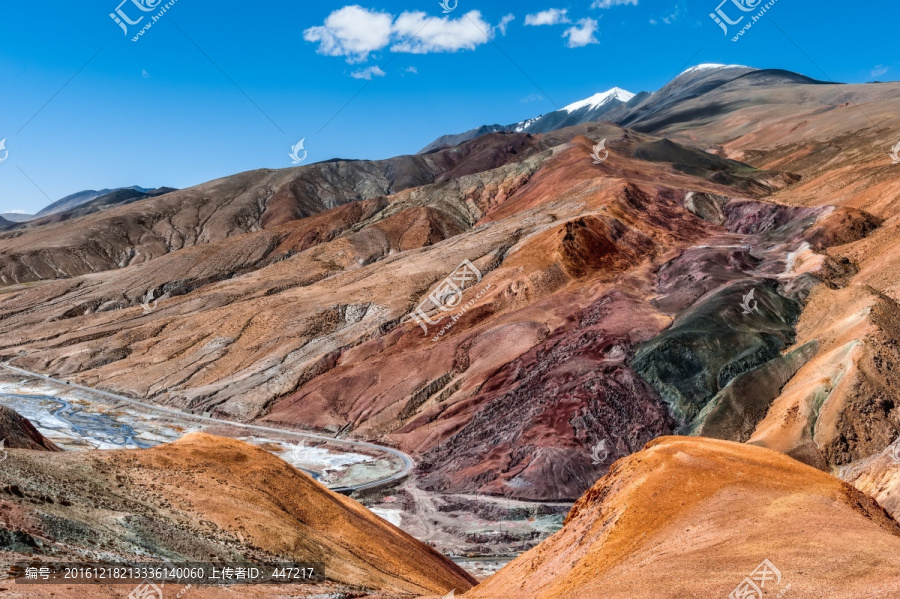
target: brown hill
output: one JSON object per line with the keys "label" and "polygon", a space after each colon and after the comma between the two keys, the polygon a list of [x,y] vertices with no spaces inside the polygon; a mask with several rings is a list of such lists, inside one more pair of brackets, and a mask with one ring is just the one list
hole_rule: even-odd
{"label": "brown hill", "polygon": [[[238,174],[160,196],[82,216],[83,210],[42,219],[21,229],[0,234],[0,283],[11,284],[56,279],[106,271],[143,263],[181,249],[223,240],[305,218],[354,201],[375,198],[415,187],[488,170],[514,160],[526,158],[539,150],[537,142],[529,136],[507,136],[497,134],[425,156],[402,156],[380,161],[330,161],[281,170],[262,169]],[[237,262],[231,269],[253,265]]]}
{"label": "brown hill", "polygon": [[266,451],[237,441],[198,433],[186,436],[177,442],[151,449],[53,454],[52,459],[35,452],[12,450],[0,471],[0,496],[6,552],[4,560],[17,560],[24,552],[49,560],[164,560],[176,562],[218,562],[239,561],[321,563],[326,579],[345,587],[418,594],[468,589],[474,581],[450,561],[378,517],[353,500],[330,491]]}
{"label": "brown hill", "polygon": [[[823,278],[839,286],[847,269],[820,254],[831,243],[864,237],[876,224],[863,213],[822,208],[788,209],[761,200],[797,180],[791,174],[757,169],[685,146],[608,125],[578,127],[534,139],[520,135],[488,136],[459,149],[483,167],[492,151],[501,166],[353,203],[266,229],[190,247],[113,271],[48,283],[0,297],[0,351],[20,366],[222,417],[347,432],[392,443],[422,456],[420,473],[429,490],[479,492],[541,500],[576,499],[617,457],[638,450],[649,440],[687,425],[737,374],[773,359],[793,341],[793,325],[807,288]],[[464,296],[479,299],[441,336],[447,317],[426,336],[407,316],[465,259],[476,265],[485,279]],[[698,347],[686,364],[704,385],[674,393],[649,386],[685,346]],[[741,297],[754,289],[767,309],[749,320],[740,314]],[[705,220],[691,198],[719,198],[722,220]],[[608,138],[609,158],[598,166],[590,156],[595,139]],[[800,251],[810,262],[800,273],[786,268],[786,256]],[[681,313],[690,315],[674,340],[660,336]],[[592,459],[592,449],[605,440],[611,452],[606,461]],[[633,363],[638,349],[659,337],[664,351],[646,351]],[[136,305],[149,290],[163,299],[144,310]],[[727,351],[694,340],[728,337]]]}
{"label": "brown hill", "polygon": [[[27,265],[26,254],[54,262],[37,278],[71,272],[54,255],[85,265],[77,251],[55,254],[58,243],[76,248],[114,248],[115,259],[86,270],[114,269],[12,290],[0,298],[0,354],[20,366],[203,413],[326,430],[394,443],[419,457],[421,479],[430,490],[486,493],[542,500],[575,499],[603,473],[614,458],[636,451],[656,435],[689,431],[769,446],[827,470],[875,455],[900,435],[900,384],[897,205],[900,170],[889,164],[899,84],[844,86],[791,82],[752,85],[746,80],[669,104],[639,133],[600,123],[535,136],[495,134],[432,154],[377,162],[343,162],[244,174],[108,211],[4,241],[12,264]],[[471,260],[485,276],[462,300],[478,299],[441,336],[449,315],[425,335],[407,316],[464,260]],[[105,234],[137,223],[152,229],[121,238]],[[605,138],[610,156],[596,165],[589,151]],[[138,305],[148,292],[166,298],[142,310]],[[592,451],[605,441],[610,459],[595,460]]]}
{"label": "brown hill", "polygon": [[717,440],[669,437],[650,442],[645,450],[621,460],[575,504],[562,530],[465,595],[466,599],[497,599],[502,597],[557,598],[661,598],[726,597],[767,559],[779,572],[770,569],[763,596],[866,598],[895,597],[900,590],[900,572],[895,565],[900,549],[900,526],[872,500],[844,482],[771,450]]}
{"label": "brown hill", "polygon": [[62,451],[54,443],[44,437],[33,425],[30,421],[8,407],[0,405],[0,439],[4,440],[3,449],[23,449],[53,451]]}

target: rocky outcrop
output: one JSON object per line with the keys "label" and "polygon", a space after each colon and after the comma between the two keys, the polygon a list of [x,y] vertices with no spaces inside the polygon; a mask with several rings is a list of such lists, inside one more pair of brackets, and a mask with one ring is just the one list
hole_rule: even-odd
{"label": "rocky outcrop", "polygon": [[47,439],[35,428],[31,422],[10,408],[0,405],[0,437],[3,441],[1,449],[24,449],[46,451],[62,451],[53,442]]}

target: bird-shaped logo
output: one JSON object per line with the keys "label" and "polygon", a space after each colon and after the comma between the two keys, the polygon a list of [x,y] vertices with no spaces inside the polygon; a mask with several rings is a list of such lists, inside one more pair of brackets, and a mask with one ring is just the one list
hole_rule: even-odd
{"label": "bird-shaped logo", "polygon": [[599,465],[605,462],[609,456],[609,451],[606,447],[606,440],[602,440],[593,447],[591,451],[591,455],[592,461],[594,465]]}
{"label": "bird-shaped logo", "polygon": [[[892,149],[891,157],[894,165],[900,164],[900,141]],[[2,143],[0,143],[0,148],[2,148]]]}
{"label": "bird-shaped logo", "polygon": [[156,299],[154,299],[155,291],[151,289],[144,296],[140,304],[145,314],[149,314],[156,310],[159,301],[169,298],[171,294],[167,293]]}
{"label": "bird-shaped logo", "polygon": [[758,303],[755,298],[755,289],[751,289],[744,297],[743,295],[743,300],[740,306],[743,310],[743,315],[749,315],[754,312],[758,312]]}
{"label": "bird-shaped logo", "polygon": [[454,11],[457,8],[459,0],[455,0],[451,6],[450,0],[442,0],[439,4],[443,9],[444,15]]}
{"label": "bird-shaped logo", "polygon": [[0,140],[0,163],[4,162],[8,157],[9,152],[5,149],[6,138]]}
{"label": "bird-shaped logo", "polygon": [[[594,164],[600,164],[608,158],[609,152],[605,150],[606,137],[594,146],[591,156],[594,160]],[[605,151],[604,155],[601,158],[600,153]]]}
{"label": "bird-shaped logo", "polygon": [[898,441],[894,443],[890,450],[889,454],[893,461],[900,464],[900,438]]}
{"label": "bird-shaped logo", "polygon": [[306,447],[303,441],[301,441],[292,446],[290,451],[291,463],[295,466],[299,467],[299,465],[307,464],[312,461],[312,453],[311,448]]}
{"label": "bird-shaped logo", "polygon": [[[289,156],[292,160],[292,164],[299,164],[303,162],[307,157],[308,153],[304,148],[305,137],[296,144],[297,145],[292,146]],[[301,151],[303,152],[302,156],[298,155]]]}

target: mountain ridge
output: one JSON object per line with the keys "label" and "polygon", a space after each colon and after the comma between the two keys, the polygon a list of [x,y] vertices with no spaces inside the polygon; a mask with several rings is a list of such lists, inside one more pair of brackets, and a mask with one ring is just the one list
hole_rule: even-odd
{"label": "mountain ridge", "polygon": [[824,83],[797,73],[778,69],[762,69],[741,65],[707,63],[691,67],[681,72],[658,91],[634,93],[615,87],[567,105],[553,112],[527,119],[511,125],[483,125],[458,134],[443,135],[418,152],[427,153],[443,147],[452,146],[494,132],[544,133],[570,126],[603,120],[642,131],[649,131],[651,127],[641,122],[674,105],[702,95],[716,88],[752,75],[754,79],[745,79],[745,84],[752,81],[751,85],[775,85],[789,83],[819,84]]}

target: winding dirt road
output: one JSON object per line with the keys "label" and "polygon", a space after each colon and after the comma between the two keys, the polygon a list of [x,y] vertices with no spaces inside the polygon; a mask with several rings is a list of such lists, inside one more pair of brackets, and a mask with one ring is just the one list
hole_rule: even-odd
{"label": "winding dirt road", "polygon": [[194,421],[226,425],[254,431],[274,433],[295,437],[302,440],[307,439],[345,445],[351,448],[365,448],[373,451],[386,453],[400,460],[402,466],[400,470],[386,477],[358,485],[330,487],[330,490],[341,493],[350,493],[392,484],[401,481],[411,473],[415,465],[412,457],[396,449],[372,443],[342,439],[278,428],[236,422],[192,414],[173,409],[155,405],[123,396],[72,383],[68,381],[51,377],[12,366],[7,363],[0,363],[0,367],[9,371],[96,394],[145,409]]}

